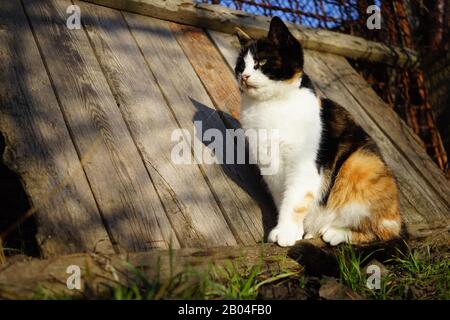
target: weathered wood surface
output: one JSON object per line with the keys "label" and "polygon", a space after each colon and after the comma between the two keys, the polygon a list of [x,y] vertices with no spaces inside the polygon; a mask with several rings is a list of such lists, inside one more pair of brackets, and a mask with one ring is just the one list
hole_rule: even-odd
{"label": "weathered wood surface", "polygon": [[173,32],[205,88],[218,109],[233,116],[235,119],[239,119],[240,101],[240,95],[236,81],[220,53],[202,29],[190,26],[172,23],[170,25]]}
{"label": "weathered wood surface", "polygon": [[[351,67],[344,58],[328,54],[307,50],[305,56],[305,68],[315,84],[324,95],[339,103],[349,111],[355,119],[375,140],[379,146],[388,164],[392,169],[399,181],[401,196],[401,203],[405,218],[407,223],[416,223],[438,219],[450,216],[450,187],[448,182],[420,145],[418,139],[396,114],[393,110],[384,103],[361,77]],[[223,51],[223,56],[232,57],[231,51],[237,52],[239,44],[233,35],[215,32],[212,38],[219,50]],[[227,59],[228,64],[234,59]]]}
{"label": "weathered wood surface", "polygon": [[[196,139],[202,146],[197,151],[207,154],[211,154],[211,150],[206,148],[202,151],[203,146],[202,140],[193,131],[193,121],[202,121],[203,131],[209,128],[217,129],[224,137],[226,128],[205,89],[170,29],[169,23],[164,21],[133,14],[124,13],[125,18],[129,25],[134,36],[155,76],[157,81],[181,127],[189,131],[191,138]],[[212,164],[199,164],[219,204],[223,214],[238,243],[249,244],[262,241],[264,223],[265,231],[269,228],[266,223],[272,224],[274,212],[267,208],[268,197],[258,197],[264,203],[257,203],[252,197],[257,198],[261,188],[248,190],[242,171],[247,169],[245,165]],[[227,242],[228,235],[225,229],[222,236],[223,244],[233,244],[233,242]],[[254,176],[254,180],[258,181],[260,177]]]}
{"label": "weathered wood surface", "polygon": [[[229,33],[234,33],[234,28],[238,26],[253,37],[260,37],[266,34],[268,29],[270,18],[254,15],[220,6],[205,4],[187,0],[170,0],[166,1],[154,0],[84,0],[86,1],[152,17]],[[375,62],[379,62],[399,66],[414,66],[417,62],[417,54],[409,49],[404,49],[366,40],[362,38],[325,30],[313,29],[290,25],[293,34],[301,41],[305,48],[333,53],[355,59],[362,59]]]}
{"label": "weathered wood surface", "polygon": [[[96,297],[107,294],[110,288],[116,287],[120,284],[126,285],[132,282],[135,275],[130,265],[141,272],[150,281],[163,281],[190,268],[201,273],[219,268],[228,268],[231,263],[238,270],[244,271],[256,265],[261,265],[261,271],[283,272],[290,271],[301,271],[301,267],[293,260],[287,257],[287,249],[271,244],[261,245],[237,248],[233,247],[221,247],[205,249],[182,249],[170,251],[164,251],[156,250],[148,252],[112,255],[78,254],[56,257],[49,260],[27,259],[20,260],[19,256],[0,267],[0,299],[29,299],[39,293],[48,292],[88,298],[92,295]],[[79,266],[81,270],[81,290],[68,290],[66,284],[68,277],[67,268],[72,265]]]}
{"label": "weathered wood surface", "polygon": [[[182,166],[172,162],[171,153],[176,142],[170,140],[175,129],[186,129],[194,143],[192,150],[211,156],[210,143],[193,131],[194,121],[202,121],[203,130],[214,127],[224,136],[227,128],[238,128],[239,124],[231,115],[237,118],[239,111],[239,93],[232,73],[238,42],[232,35],[208,30],[209,36],[201,29],[76,1],[82,8],[83,30],[69,30],[66,26],[68,0],[23,0],[25,14],[19,0],[0,3],[0,55],[2,59],[0,93],[0,130],[5,134],[8,145],[8,164],[22,177],[37,214],[39,229],[38,238],[45,256],[83,251],[104,253],[121,252],[167,249],[171,241],[173,248],[251,245],[261,241],[274,224],[276,215],[270,196],[265,191],[255,168],[247,165],[194,163]],[[397,176],[400,184],[402,208],[409,223],[448,218],[450,205],[450,186],[419,144],[417,138],[375,94],[342,57],[308,51],[306,57],[308,71],[320,91],[349,109],[355,118],[378,142],[387,161]]]}
{"label": "weathered wood surface", "polygon": [[230,68],[234,73],[234,69],[238,55],[239,51],[238,49],[240,46],[238,39],[232,35],[226,34],[222,32],[211,30],[206,30],[206,31],[220,52]]}
{"label": "weathered wood surface", "polygon": [[182,165],[173,163],[171,153],[174,143],[171,139],[172,132],[179,128],[158,86],[120,12],[112,9],[77,1],[84,13],[83,20],[95,51],[135,142],[142,156],[174,230],[178,237],[181,247],[197,247],[218,246],[234,242],[234,237],[221,227],[226,225],[219,207],[197,164]]}
{"label": "weathered wood surface", "polygon": [[3,156],[6,164],[20,175],[33,207],[32,211],[37,211],[37,221],[38,231],[37,238],[43,257],[79,252],[95,252],[112,253],[113,249],[108,235],[103,225],[99,211],[69,133],[36,44],[20,2],[20,1],[0,1],[0,131],[5,138],[7,149]]}
{"label": "weathered wood surface", "polygon": [[169,248],[169,241],[176,248],[179,244],[138,151],[119,110],[84,30],[69,30],[66,25],[66,10],[72,3],[68,1],[45,0],[24,0],[24,5],[34,30],[45,60],[68,127],[80,156],[84,155],[99,136],[101,137],[91,158],[84,166],[85,172],[98,205],[113,241],[118,247],[128,251],[137,251],[155,248]]}

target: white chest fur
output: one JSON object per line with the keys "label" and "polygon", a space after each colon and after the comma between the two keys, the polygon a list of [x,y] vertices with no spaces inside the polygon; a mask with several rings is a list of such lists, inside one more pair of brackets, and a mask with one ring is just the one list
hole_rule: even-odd
{"label": "white chest fur", "polygon": [[[269,185],[272,181],[277,180],[277,187],[272,189],[270,185],[271,191],[276,193],[285,191],[279,189],[284,186],[285,176],[291,174],[301,166],[314,164],[319,146],[321,133],[320,110],[319,102],[316,96],[308,89],[296,89],[268,100],[259,100],[243,95],[241,110],[241,124],[244,129],[269,130],[276,130],[279,140],[279,150],[278,154],[279,170],[274,174],[263,177]],[[280,199],[278,194],[273,194],[275,200],[278,206]],[[250,151],[254,152],[257,147],[250,142]],[[260,138],[257,143],[265,143]]]}
{"label": "white chest fur", "polygon": [[[277,130],[279,141],[279,151],[273,160],[279,162],[279,169],[272,174],[263,176],[272,195],[279,212],[278,225],[269,236],[269,240],[276,241],[282,245],[290,245],[303,235],[303,224],[292,223],[295,207],[302,203],[306,195],[310,193],[316,198],[321,184],[321,177],[316,167],[316,158],[319,147],[321,134],[320,105],[316,96],[308,89],[300,89],[296,88],[267,100],[259,100],[243,94],[241,110],[241,124],[244,129],[269,130]],[[258,140],[258,145],[254,145],[249,141],[251,154],[258,148],[260,143],[265,141]]]}

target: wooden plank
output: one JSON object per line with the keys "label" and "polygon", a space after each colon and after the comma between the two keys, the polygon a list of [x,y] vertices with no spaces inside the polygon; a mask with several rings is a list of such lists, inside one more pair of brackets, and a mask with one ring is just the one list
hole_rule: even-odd
{"label": "wooden plank", "polygon": [[65,123],[46,71],[20,2],[20,1],[0,1],[0,132],[5,137],[7,148],[3,156],[7,166],[19,174],[33,207],[29,214],[36,212],[36,218],[38,229],[37,239],[42,255],[46,257],[77,252],[91,252],[112,253],[113,249],[110,239],[102,223],[101,217]]}
{"label": "wooden plank", "polygon": [[80,2],[76,2],[81,8],[83,13],[83,20],[94,49],[108,80],[113,93],[120,106],[121,111],[142,156],[180,243],[180,247],[195,247],[220,246],[226,244],[228,240],[224,234],[224,224],[227,230],[226,222],[210,189],[197,165],[177,165],[171,159],[171,153],[173,146],[171,139],[172,132],[179,128],[157,84],[127,26],[120,12],[109,8]]}
{"label": "wooden plank", "polygon": [[156,248],[168,248],[171,241],[174,248],[180,247],[178,242],[137,149],[119,110],[84,30],[69,30],[66,26],[66,9],[72,2],[49,0],[44,1],[34,0],[25,0],[24,5],[31,22],[44,57],[65,117],[66,122],[72,134],[73,140],[80,155],[84,155],[97,137],[101,137],[91,160],[84,164],[85,171],[98,205],[115,243],[123,250],[131,251],[146,250]]}
{"label": "wooden plank", "polygon": [[[253,15],[242,11],[235,10],[221,6],[205,4],[187,0],[168,0],[164,1],[156,0],[83,0],[85,1],[156,18],[205,28],[228,33],[234,33],[234,28],[239,27],[253,37],[257,38],[266,35],[269,26],[270,18],[266,17]],[[294,36],[298,38],[306,49],[328,52],[351,58],[383,63],[404,67],[414,67],[417,63],[417,54],[413,51],[408,49],[389,46],[384,44],[366,40],[360,37],[324,30],[314,29],[288,24]]]}
{"label": "wooden plank", "polygon": [[[218,129],[223,136],[225,136],[225,126],[214,107],[212,102],[172,33],[167,22],[133,14],[123,13],[142,51],[181,127],[189,131],[192,137],[198,138],[193,132],[193,121],[201,121],[204,130],[211,128]],[[261,187],[248,188],[246,182],[242,177],[242,171],[247,169],[245,165],[219,164],[212,165],[202,164],[201,167],[212,189],[224,215],[234,234],[240,243],[250,244],[261,240],[263,235],[263,224],[265,234],[273,223],[274,214],[273,209],[268,203],[267,197],[257,197],[262,194]],[[253,182],[258,182],[257,175],[253,175]],[[205,148],[205,152],[211,154],[210,148]]]}
{"label": "wooden plank", "polygon": [[[228,66],[223,59],[220,53],[202,29],[185,25],[170,23],[171,28],[179,43],[190,62],[203,84],[217,108],[223,112],[231,114],[235,119],[239,119],[240,101],[240,93],[234,76],[230,71]],[[238,123],[233,126],[238,126]]]}
{"label": "wooden plank", "polygon": [[[334,68],[335,64],[325,65],[321,59],[326,55],[307,50],[305,66],[307,71],[319,89],[325,95],[341,104],[349,110],[355,118],[374,139],[380,146],[384,156],[398,178],[400,187],[402,209],[406,214],[407,223],[416,223],[445,216],[449,211],[447,203],[440,200],[443,194],[447,196],[449,192],[441,194],[435,191],[430,185],[431,178],[425,179],[421,173],[429,171],[436,176],[436,181],[445,188],[445,184],[431,159],[423,156],[424,151],[418,143],[416,138],[410,130],[404,129],[404,125],[395,113],[385,111],[389,116],[389,120],[379,114],[376,122],[371,114],[376,112],[372,106],[376,96],[374,92],[366,88],[364,96],[372,97],[370,101],[356,100],[346,86],[347,81],[341,82],[336,74],[331,73],[330,69]],[[239,44],[233,35],[215,33],[213,40],[221,51],[231,52],[239,50]],[[343,75],[354,74],[354,69],[340,70]],[[408,158],[415,159],[418,153],[422,159],[416,163],[412,163]],[[379,124],[385,121],[392,124],[381,129]],[[390,109],[378,103],[376,108]],[[356,83],[365,83],[364,79],[360,78]],[[410,148],[406,156],[402,149]],[[391,131],[395,134],[395,138],[390,138]],[[399,127],[403,133],[398,135]],[[392,121],[397,121],[393,125]],[[363,94],[358,96],[362,98]]]}
{"label": "wooden plank", "polygon": [[[234,49],[240,47],[239,41],[238,41],[237,37],[221,32],[208,29],[206,31],[213,41],[232,71],[234,72],[234,69],[238,55],[239,51]],[[229,41],[233,42],[231,47]]]}
{"label": "wooden plank", "polygon": [[[223,269],[233,265],[237,270],[244,272],[257,265],[261,265],[261,272],[279,273],[288,271],[299,272],[303,269],[297,262],[287,256],[288,248],[282,248],[272,244],[266,244],[244,247],[221,247],[205,249],[196,249],[188,248],[170,251],[156,250],[149,252],[145,252],[103,256],[82,254],[56,257],[50,260],[42,260],[36,259],[21,261],[9,261],[0,268],[0,299],[31,299],[39,287],[49,291],[73,297],[98,298],[107,294],[111,295],[110,289],[119,286],[117,284],[130,285],[135,277],[135,272],[126,267],[131,265],[138,269],[150,282],[157,281],[165,281],[169,278],[184,272],[189,268],[201,274],[208,271]],[[67,277],[67,268],[70,264],[80,266],[82,283],[81,290],[69,290],[66,285]],[[221,272],[215,272],[215,276],[221,276]]]}

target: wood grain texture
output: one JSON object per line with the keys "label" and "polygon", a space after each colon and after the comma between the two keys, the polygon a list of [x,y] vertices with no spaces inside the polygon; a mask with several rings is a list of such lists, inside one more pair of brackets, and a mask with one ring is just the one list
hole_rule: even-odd
{"label": "wood grain texture", "polygon": [[[216,129],[224,136],[226,128],[212,102],[171,31],[168,23],[163,21],[128,13],[123,13],[153,73],[181,127],[189,131],[192,137],[203,146],[202,142],[193,132],[193,121],[201,121],[204,130],[211,128]],[[201,164],[201,168],[205,176],[238,243],[249,244],[262,240],[263,232],[267,232],[275,214],[267,202],[267,197],[258,197],[262,188],[247,188],[246,182],[243,178],[242,170],[246,170],[246,165],[211,165]],[[259,176],[254,173],[252,180],[259,182]],[[204,152],[211,154],[210,148],[203,148]]]}
{"label": "wood grain texture", "polygon": [[231,114],[234,118],[239,119],[240,101],[240,93],[235,79],[228,66],[217,49],[202,29],[190,26],[173,23],[169,23],[176,38],[204,86],[217,108],[222,111]]}
{"label": "wood grain texture", "polygon": [[[349,111],[360,125],[369,133],[379,146],[388,164],[393,170],[398,180],[400,188],[402,210],[407,223],[416,223],[448,217],[450,211],[447,198],[450,193],[448,189],[448,183],[433,162],[425,153],[411,130],[405,128],[404,124],[393,111],[378,98],[361,77],[357,77],[356,73],[342,57],[307,50],[305,57],[305,68],[315,84],[324,95],[339,103]],[[238,51],[239,45],[234,36],[216,33],[212,38],[219,50],[226,50],[228,56],[230,51]],[[339,69],[339,74],[332,71]],[[354,85],[358,83],[358,90]]]}
{"label": "wood grain texture", "polygon": [[[270,21],[270,17],[257,16],[241,11],[235,10],[222,6],[205,4],[187,0],[168,0],[164,1],[156,0],[84,0],[90,2],[156,18],[228,33],[234,33],[234,28],[238,26],[254,38],[265,36],[268,30]],[[400,66],[415,66],[417,62],[417,54],[412,50],[390,46],[380,43],[366,40],[362,38],[326,30],[314,29],[288,24],[294,36],[300,40],[305,48],[332,53],[355,59],[360,59]]]}
{"label": "wood grain texture", "polygon": [[158,86],[126,24],[120,12],[108,8],[76,1],[84,12],[83,20],[92,44],[125,120],[144,160],[145,164],[165,208],[168,217],[182,247],[200,247],[219,246],[229,243],[235,243],[234,238],[230,233],[217,203],[197,164],[183,165],[174,163],[170,157],[174,144],[171,138],[172,133],[179,128]]}
{"label": "wood grain texture", "polygon": [[92,252],[113,253],[112,244],[104,227],[92,193],[83,171],[81,164],[64,122],[62,114],[34,39],[21,5],[20,0],[0,1],[0,131],[6,141],[6,150],[3,156],[6,165],[20,175],[23,184],[34,210],[38,229],[37,240],[43,257],[80,252]]}
{"label": "wood grain texture", "polygon": [[[234,68],[237,60],[239,51],[235,49],[240,47],[239,41],[238,41],[237,37],[232,37],[234,36],[221,32],[208,29],[206,31],[218,49],[227,63],[230,69],[234,72]],[[233,42],[231,47],[229,41]]]}
{"label": "wood grain texture", "polygon": [[24,4],[43,54],[66,120],[76,147],[81,158],[98,137],[101,137],[95,151],[90,160],[84,166],[90,185],[113,240],[121,250],[130,251],[146,250],[156,248],[168,248],[171,241],[174,248],[180,247],[178,242],[137,149],[119,110],[84,30],[69,30],[66,26],[66,9],[72,2],[51,0],[42,1],[34,0],[25,0]]}

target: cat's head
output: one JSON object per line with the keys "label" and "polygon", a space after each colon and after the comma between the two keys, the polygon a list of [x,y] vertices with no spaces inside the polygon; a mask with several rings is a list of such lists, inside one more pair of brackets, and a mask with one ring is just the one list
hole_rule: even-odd
{"label": "cat's head", "polygon": [[301,45],[298,41],[290,32],[280,18],[274,17],[271,21],[268,36],[257,40],[252,39],[240,30],[236,31],[241,45],[241,50],[236,63],[235,69],[235,73],[239,86],[243,93],[257,99],[266,99],[271,97],[291,88],[298,88],[303,70],[303,51]]}

